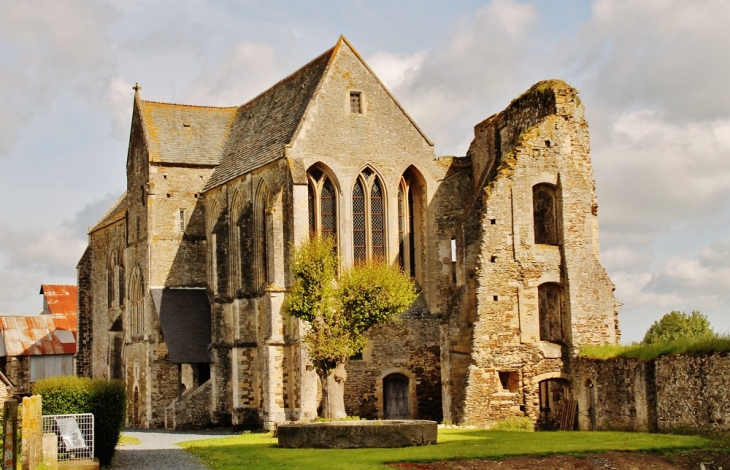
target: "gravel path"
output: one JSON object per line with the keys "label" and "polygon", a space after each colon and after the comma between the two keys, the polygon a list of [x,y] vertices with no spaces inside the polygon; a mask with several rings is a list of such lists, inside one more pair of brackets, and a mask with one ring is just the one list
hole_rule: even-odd
{"label": "gravel path", "polygon": [[232,431],[225,429],[219,429],[199,431],[169,431],[158,429],[150,430],[129,428],[124,431],[124,435],[135,437],[141,440],[141,444],[135,445],[127,445],[117,448],[112,464],[112,469],[159,470],[167,469],[184,470],[203,470],[207,468],[194,456],[187,453],[175,444],[181,442],[199,439],[207,439],[232,435]]}

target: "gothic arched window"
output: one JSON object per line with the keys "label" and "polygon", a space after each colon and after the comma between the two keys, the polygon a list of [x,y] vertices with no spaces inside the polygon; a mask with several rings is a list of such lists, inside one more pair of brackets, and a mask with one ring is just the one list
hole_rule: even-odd
{"label": "gothic arched window", "polygon": [[140,338],[144,335],[145,320],[144,309],[144,295],[143,280],[138,268],[136,268],[130,277],[129,290],[130,297],[129,316],[130,327],[129,330],[131,339]]}
{"label": "gothic arched window", "polygon": [[407,274],[415,278],[420,277],[421,245],[420,235],[422,222],[420,214],[421,198],[419,186],[410,169],[400,180],[397,197],[398,203],[398,229],[399,251],[398,262],[401,269]]}
{"label": "gothic arched window", "polygon": [[232,200],[230,214],[230,265],[231,293],[235,293],[238,289],[242,287],[242,245],[244,240],[243,227],[241,219],[243,210],[243,200],[239,192],[236,192]]}
{"label": "gothic arched window", "polygon": [[219,264],[218,247],[218,238],[216,228],[220,215],[220,206],[216,200],[212,200],[208,208],[207,220],[206,220],[208,240],[208,280],[210,289],[214,294],[218,292],[218,268]]}
{"label": "gothic arched window", "polygon": [[308,173],[308,196],[309,228],[310,236],[332,237],[336,247],[337,245],[337,193],[331,179],[323,171],[318,168],[313,168]]}
{"label": "gothic arched window", "polygon": [[255,269],[255,287],[257,290],[264,286],[269,281],[268,272],[268,264],[267,247],[268,243],[267,236],[269,192],[265,183],[262,183],[259,187],[256,198],[254,208],[255,247],[254,257]]}
{"label": "gothic arched window", "polygon": [[366,167],[358,177],[353,188],[352,198],[353,206],[353,245],[354,263],[369,261],[381,262],[385,260],[385,251],[386,247],[384,189],[381,182],[372,169]]}

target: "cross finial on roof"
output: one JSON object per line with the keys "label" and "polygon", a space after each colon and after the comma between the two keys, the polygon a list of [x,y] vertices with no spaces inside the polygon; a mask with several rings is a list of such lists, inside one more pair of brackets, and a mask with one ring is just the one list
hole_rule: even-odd
{"label": "cross finial on roof", "polygon": [[131,88],[137,93],[143,88],[137,84],[139,83],[135,83],[135,86]]}

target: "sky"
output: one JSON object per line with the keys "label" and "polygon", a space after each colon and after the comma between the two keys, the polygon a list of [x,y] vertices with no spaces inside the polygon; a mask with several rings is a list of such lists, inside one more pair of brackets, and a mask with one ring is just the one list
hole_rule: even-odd
{"label": "sky", "polygon": [[591,132],[592,161],[597,184],[602,262],[616,286],[623,342],[639,341],[652,323],[671,310],[704,312],[717,332],[730,333],[730,59],[730,3],[720,0],[560,1],[470,0],[231,1],[158,0],[142,1],[0,0],[0,275],[0,314],[35,314],[43,308],[38,294],[41,283],[76,283],[76,265],[87,243],[87,231],[125,189],[125,171],[134,84],[139,82],[143,99],[204,105],[239,106],[329,48],[344,34],[436,145],[436,155],[464,155],[473,136],[473,125],[501,110],[538,80],[560,78],[580,90]]}

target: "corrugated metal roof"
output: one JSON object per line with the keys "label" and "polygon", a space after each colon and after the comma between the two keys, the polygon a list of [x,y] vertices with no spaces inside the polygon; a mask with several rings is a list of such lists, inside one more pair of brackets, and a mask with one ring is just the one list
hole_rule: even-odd
{"label": "corrugated metal roof", "polygon": [[12,356],[63,354],[74,354],[76,350],[76,322],[75,315],[36,315],[34,316],[0,316],[0,331],[4,345],[5,355]]}
{"label": "corrugated metal roof", "polygon": [[47,306],[50,314],[76,315],[78,293],[76,285],[42,285],[39,293],[44,296],[45,303]]}

